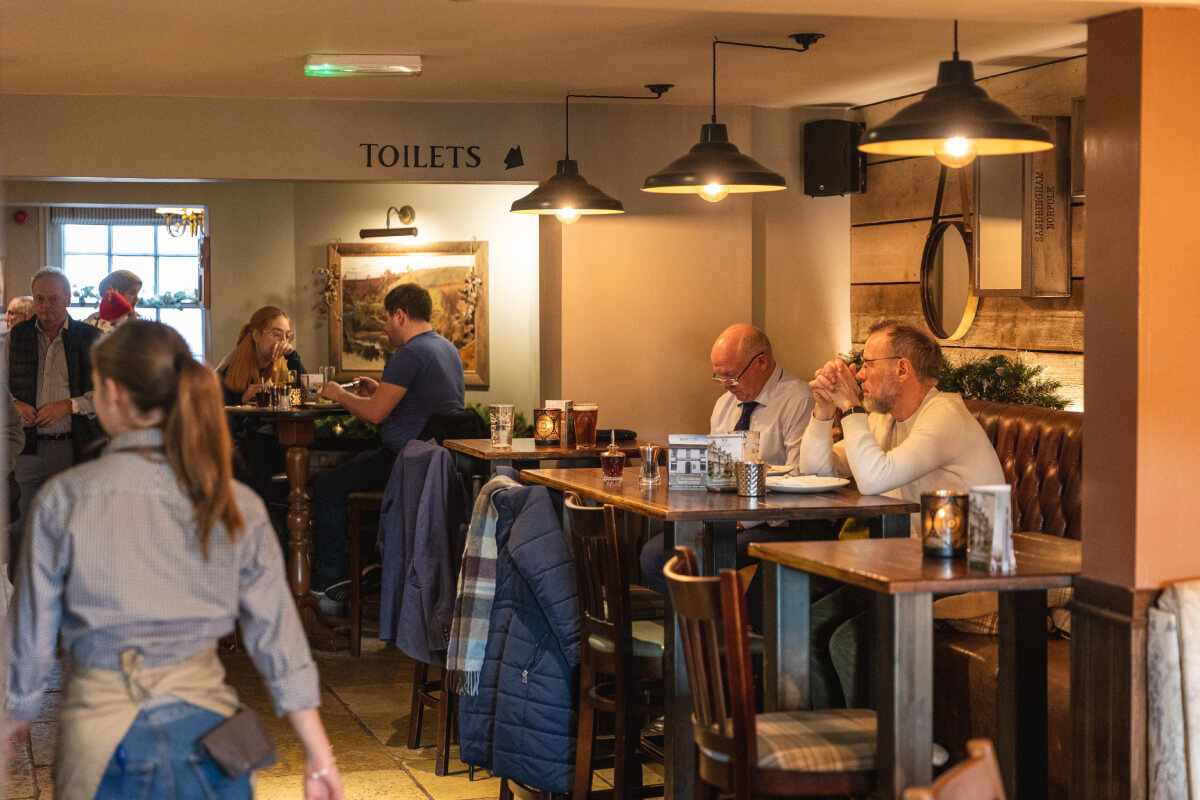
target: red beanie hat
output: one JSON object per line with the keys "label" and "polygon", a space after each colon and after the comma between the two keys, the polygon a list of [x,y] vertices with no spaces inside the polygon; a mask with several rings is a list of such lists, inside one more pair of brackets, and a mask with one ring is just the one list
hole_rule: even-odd
{"label": "red beanie hat", "polygon": [[114,290],[108,290],[99,305],[99,314],[101,319],[107,321],[113,321],[132,311],[133,307],[123,296]]}

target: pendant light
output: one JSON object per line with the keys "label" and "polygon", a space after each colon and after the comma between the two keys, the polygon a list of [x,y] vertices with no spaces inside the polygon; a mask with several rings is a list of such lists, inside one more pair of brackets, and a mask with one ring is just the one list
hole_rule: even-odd
{"label": "pendant light", "polygon": [[583,215],[620,214],[625,213],[622,203],[588,182],[579,173],[577,161],[570,158],[569,149],[569,102],[571,98],[621,99],[634,100],[657,100],[671,88],[674,84],[651,84],[646,86],[654,97],[581,94],[566,94],[564,106],[565,158],[558,161],[555,174],[527,195],[513,202],[510,208],[511,213],[542,214],[554,214],[562,223],[571,224]]}
{"label": "pendant light", "polygon": [[1049,133],[1039,126],[1022,118],[1006,106],[988,97],[987,93],[975,84],[972,62],[958,60],[958,24],[955,20],[953,60],[940,62],[937,84],[918,101],[906,107],[881,124],[866,131],[859,146],[860,151],[874,154],[908,156],[934,156],[944,165],[957,168],[967,165],[978,155],[1021,154],[1053,149]]}
{"label": "pendant light", "polygon": [[824,34],[808,33],[789,36],[801,47],[784,47],[725,41],[714,38],[712,48],[712,122],[702,126],[700,141],[687,153],[645,179],[642,189],[646,192],[680,194],[697,194],[709,202],[718,202],[730,194],[786,190],[786,182],[783,176],[767,168],[748,155],[742,153],[729,140],[726,125],[717,123],[716,108],[716,48],[718,44],[800,52],[808,50]]}

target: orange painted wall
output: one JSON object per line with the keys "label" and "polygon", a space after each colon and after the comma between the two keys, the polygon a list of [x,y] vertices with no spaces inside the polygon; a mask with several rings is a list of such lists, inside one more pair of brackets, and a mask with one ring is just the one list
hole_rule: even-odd
{"label": "orange painted wall", "polygon": [[1140,221],[1141,231],[1138,356],[1137,378],[1139,387],[1136,587],[1157,587],[1185,578],[1200,577],[1200,540],[1196,512],[1197,457],[1200,453],[1200,417],[1193,410],[1200,395],[1200,347],[1196,334],[1200,305],[1200,225],[1195,221],[1200,204],[1200,150],[1193,145],[1200,126],[1200,72],[1195,66],[1200,44],[1200,10],[1155,8],[1143,10]]}
{"label": "orange painted wall", "polygon": [[1200,245],[1194,216],[1200,205],[1200,151],[1190,145],[1200,124],[1200,73],[1191,67],[1200,44],[1200,10],[1152,8],[1106,16],[1090,22],[1086,144],[1088,213],[1087,240],[1089,288],[1085,303],[1086,482],[1084,489],[1084,575],[1110,584],[1137,589],[1157,588],[1179,580],[1200,577],[1200,537],[1196,536],[1195,480],[1200,442],[1200,417],[1191,409],[1200,393],[1200,351],[1194,334],[1200,299]]}

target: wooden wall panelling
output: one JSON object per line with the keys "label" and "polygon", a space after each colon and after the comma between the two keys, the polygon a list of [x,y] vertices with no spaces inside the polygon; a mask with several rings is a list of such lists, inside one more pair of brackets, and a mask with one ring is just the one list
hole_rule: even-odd
{"label": "wooden wall panelling", "polygon": [[926,237],[930,228],[930,220],[915,221],[852,227],[850,248],[852,284],[919,282],[921,261]]}
{"label": "wooden wall panelling", "polygon": [[[962,346],[987,348],[1001,345],[1014,349],[1083,352],[1083,281],[1076,281],[1071,298],[1029,299],[1014,297],[995,297],[981,298],[973,326],[959,342]],[[864,341],[867,331],[874,323],[888,319],[896,319],[926,328],[921,309],[918,284],[894,284],[890,285],[851,285],[851,333],[854,341]]]}
{"label": "wooden wall panelling", "polygon": [[[868,193],[853,196],[851,203],[851,225],[901,220],[926,219],[931,217],[939,178],[940,164],[934,159],[925,157],[900,159],[868,166]],[[961,215],[961,201],[959,183],[960,170],[948,170],[942,206],[942,216]]]}

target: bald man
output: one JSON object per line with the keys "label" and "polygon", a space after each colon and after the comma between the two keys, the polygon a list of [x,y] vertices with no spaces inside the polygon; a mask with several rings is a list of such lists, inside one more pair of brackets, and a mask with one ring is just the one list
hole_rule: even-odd
{"label": "bald man", "polygon": [[[784,370],[776,362],[771,344],[765,332],[749,324],[740,323],[728,327],[717,339],[709,356],[713,369],[712,379],[726,390],[717,400],[710,419],[710,434],[721,434],[744,430],[758,431],[760,435],[760,457],[768,463],[798,465],[803,435],[814,408],[813,394],[808,384]],[[751,562],[746,550],[751,542],[816,538],[829,532],[830,524],[818,521],[809,525],[753,526],[749,523],[737,536],[737,567]],[[643,549],[640,558],[645,586],[665,594],[663,537],[659,535],[649,540]],[[751,608],[753,613],[761,614],[761,602]]]}

